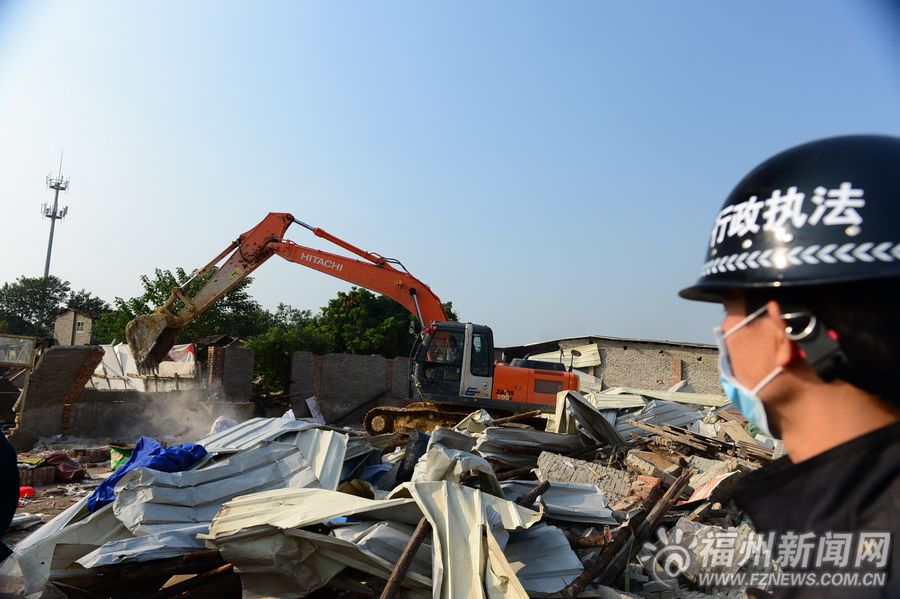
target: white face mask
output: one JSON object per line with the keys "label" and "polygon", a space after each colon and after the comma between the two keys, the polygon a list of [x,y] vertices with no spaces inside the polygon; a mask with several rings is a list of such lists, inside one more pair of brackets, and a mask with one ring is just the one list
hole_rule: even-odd
{"label": "white face mask", "polygon": [[737,380],[734,375],[725,339],[730,336],[766,311],[768,307],[764,305],[746,317],[725,333],[720,325],[713,329],[719,351],[719,361],[720,381],[727,397],[750,422],[754,424],[767,436],[773,436],[769,428],[764,404],[757,394],[784,370],[779,365],[759,382],[753,389],[749,389]]}

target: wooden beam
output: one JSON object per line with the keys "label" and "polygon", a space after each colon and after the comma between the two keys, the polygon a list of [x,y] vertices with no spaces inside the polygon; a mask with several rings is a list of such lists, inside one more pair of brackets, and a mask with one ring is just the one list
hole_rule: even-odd
{"label": "wooden beam", "polygon": [[424,516],[419,522],[414,532],[403,551],[388,580],[379,599],[392,599],[397,593],[418,550],[431,528],[427,519]]}

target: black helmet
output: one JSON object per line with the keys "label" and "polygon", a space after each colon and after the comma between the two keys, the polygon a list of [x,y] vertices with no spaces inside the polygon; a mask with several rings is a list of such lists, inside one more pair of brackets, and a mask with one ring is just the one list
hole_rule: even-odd
{"label": "black helmet", "polygon": [[731,192],[714,223],[701,276],[696,283],[680,292],[682,298],[705,301],[720,301],[722,293],[729,289],[769,288],[828,284],[900,276],[900,138],[871,135],[855,135],[824,139],[795,147],[770,158],[750,172]]}

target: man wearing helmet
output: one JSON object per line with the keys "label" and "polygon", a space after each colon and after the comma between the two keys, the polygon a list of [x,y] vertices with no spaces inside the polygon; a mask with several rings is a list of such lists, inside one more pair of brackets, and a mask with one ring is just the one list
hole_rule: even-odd
{"label": "man wearing helmet", "polygon": [[[882,136],[843,136],[805,144],[776,155],[749,173],[730,194],[714,223],[700,280],[679,294],[686,299],[724,303],[724,321],[715,331],[720,350],[721,379],[729,400],[763,431],[783,440],[787,456],[742,478],[734,497],[760,531],[776,534],[773,555],[777,558],[780,537],[812,533],[814,560],[793,569],[820,574],[839,572],[884,572],[887,583],[850,588],[831,585],[821,577],[811,586],[774,588],[775,597],[900,596],[900,562],[893,533],[900,532],[900,311],[896,308],[900,292],[900,139]],[[821,559],[822,549],[838,535],[850,535],[846,559]]]}

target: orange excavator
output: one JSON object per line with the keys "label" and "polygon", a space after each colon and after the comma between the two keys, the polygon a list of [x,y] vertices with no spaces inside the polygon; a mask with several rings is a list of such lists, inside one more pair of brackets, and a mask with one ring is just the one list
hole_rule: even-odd
{"label": "orange excavator", "polygon": [[[485,408],[498,417],[555,406],[558,391],[578,388],[578,378],[561,364],[515,360],[510,365],[495,360],[492,330],[488,326],[448,321],[439,298],[428,286],[408,272],[400,262],[359,248],[323,230],[295,219],[291,214],[272,212],[254,227],[240,236],[204,267],[194,274],[195,279],[216,269],[213,275],[193,297],[188,297],[183,286],[174,289],[163,305],[151,314],[139,316],[126,325],[126,338],[139,370],[152,371],[165,359],[181,330],[274,255],[387,296],[404,306],[419,322],[421,329],[414,348],[414,362],[411,374],[414,398],[419,401],[403,408],[378,407],[368,412],[364,423],[371,434],[389,432],[401,426],[433,427],[438,424],[453,424],[474,409]],[[295,223],[362,259],[351,258],[304,246],[284,238],[286,230]]]}

